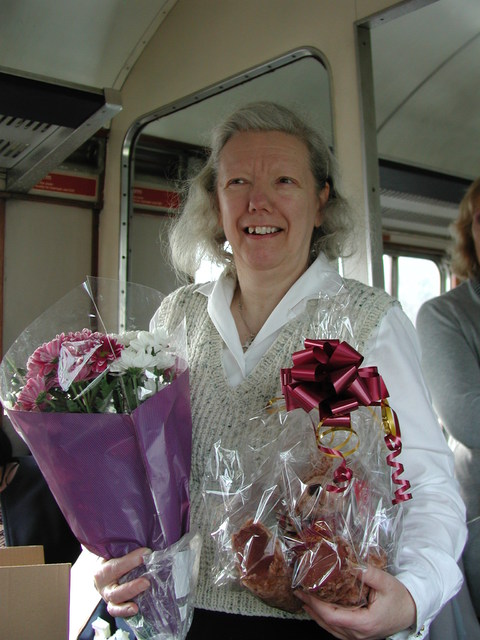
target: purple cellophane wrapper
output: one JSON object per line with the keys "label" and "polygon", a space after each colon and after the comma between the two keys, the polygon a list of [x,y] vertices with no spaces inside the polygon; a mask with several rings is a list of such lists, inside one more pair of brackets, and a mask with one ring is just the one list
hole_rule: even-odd
{"label": "purple cellophane wrapper", "polygon": [[164,548],[172,544],[188,531],[189,513],[189,480],[191,456],[191,424],[188,369],[178,375],[176,379],[142,404],[130,414],[110,414],[48,413],[7,410],[10,420],[26,441],[67,521],[78,540],[93,553],[106,558],[119,557],[143,545],[155,550]]}

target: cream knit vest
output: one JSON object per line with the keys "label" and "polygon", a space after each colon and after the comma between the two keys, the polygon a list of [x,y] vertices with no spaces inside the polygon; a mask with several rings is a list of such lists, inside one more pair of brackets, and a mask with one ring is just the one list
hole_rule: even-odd
{"label": "cream knit vest", "polygon": [[[247,379],[235,388],[229,386],[223,373],[221,357],[222,341],[207,313],[207,297],[195,292],[197,285],[189,285],[179,289],[166,297],[158,315],[159,321],[170,331],[186,318],[193,426],[193,444],[190,486],[191,494],[191,523],[199,527],[203,537],[203,544],[195,607],[224,612],[287,618],[304,616],[300,614],[296,616],[270,607],[251,595],[248,591],[235,585],[218,587],[213,585],[211,575],[214,558],[214,544],[210,535],[211,525],[205,516],[204,502],[201,492],[206,465],[215,443],[221,439],[222,447],[238,449],[249,418],[257,415],[267,402],[280,394],[280,368],[291,366],[291,353],[303,348],[303,337],[322,338],[311,333],[311,314],[306,313],[284,326],[273,344]],[[349,296],[348,314],[356,338],[354,346],[362,353],[369,338],[388,309],[396,303],[388,294],[353,280],[344,280]],[[317,301],[309,301],[309,311],[313,312]]]}

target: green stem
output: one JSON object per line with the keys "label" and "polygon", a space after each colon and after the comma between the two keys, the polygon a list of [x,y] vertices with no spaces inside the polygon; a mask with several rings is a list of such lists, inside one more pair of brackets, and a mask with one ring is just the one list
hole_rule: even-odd
{"label": "green stem", "polygon": [[74,393],[75,401],[80,404],[79,406],[84,408],[83,412],[88,413],[92,413],[91,404],[91,399],[87,396],[90,396],[90,392],[84,392],[80,383],[72,383],[71,387]]}

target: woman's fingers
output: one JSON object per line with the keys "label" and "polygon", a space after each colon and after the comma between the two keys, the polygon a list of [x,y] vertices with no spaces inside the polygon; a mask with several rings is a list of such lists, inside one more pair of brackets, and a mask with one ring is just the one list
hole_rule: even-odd
{"label": "woman's fingers", "polygon": [[107,560],[103,560],[94,576],[95,584],[98,591],[102,594],[102,590],[106,585],[118,582],[120,578],[133,569],[143,564],[143,556],[152,552],[148,549],[144,548],[138,548],[124,556]]}
{"label": "woman's fingers", "polygon": [[107,611],[114,617],[128,617],[134,615],[138,612],[138,608],[132,599],[150,587],[150,582],[145,578],[138,578],[120,585],[115,583],[105,587],[103,596],[107,604]]}
{"label": "woman's fingers", "polygon": [[333,604],[321,601],[313,595],[297,590],[295,594],[304,604],[304,609],[316,623],[338,639],[345,639],[353,637],[350,633],[348,626],[352,624],[351,612],[358,611],[358,607],[350,608],[339,607]]}
{"label": "woman's fingers", "polygon": [[400,630],[407,629],[416,622],[416,607],[412,597],[406,587],[393,576],[377,568],[370,566],[363,574],[364,583],[370,588],[368,604],[363,607],[344,607],[321,601],[313,594],[303,592],[299,590],[294,592],[304,604],[305,611],[322,627],[341,640],[359,640],[384,638]]}
{"label": "woman's fingers", "polygon": [[108,560],[103,560],[95,573],[94,578],[95,585],[98,591],[107,604],[110,615],[117,617],[127,617],[133,615],[138,612],[138,607],[132,600],[140,593],[149,588],[150,584],[148,579],[140,577],[119,585],[119,580],[126,574],[133,569],[143,564],[143,557],[152,551],[145,548],[139,548],[122,557]]}

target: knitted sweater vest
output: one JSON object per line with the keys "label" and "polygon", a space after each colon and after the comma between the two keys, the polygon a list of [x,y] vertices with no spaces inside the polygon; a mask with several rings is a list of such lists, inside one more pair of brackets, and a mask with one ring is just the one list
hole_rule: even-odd
{"label": "knitted sweater vest", "polygon": [[[291,354],[303,348],[304,337],[321,338],[326,336],[314,335],[315,311],[319,304],[317,300],[309,301],[306,312],[284,326],[270,348],[247,378],[237,387],[230,387],[224,375],[221,358],[223,343],[207,312],[207,296],[196,292],[197,285],[188,285],[177,290],[165,298],[157,316],[157,321],[171,331],[182,321],[186,320],[193,428],[192,464],[190,481],[191,503],[191,523],[201,530],[203,543],[195,605],[199,608],[248,615],[272,616],[285,618],[298,617],[303,618],[304,614],[293,615],[268,606],[232,582],[218,587],[213,582],[215,549],[211,533],[212,525],[207,519],[202,491],[202,481],[215,444],[220,441],[223,448],[241,450],[248,443],[261,445],[261,430],[257,429],[254,435],[247,428],[250,418],[258,415],[271,399],[280,395],[280,368],[291,366]],[[355,339],[353,346],[361,352],[388,309],[397,303],[382,290],[372,288],[353,280],[344,280],[348,295],[348,315]],[[336,336],[348,340],[347,336]]]}

